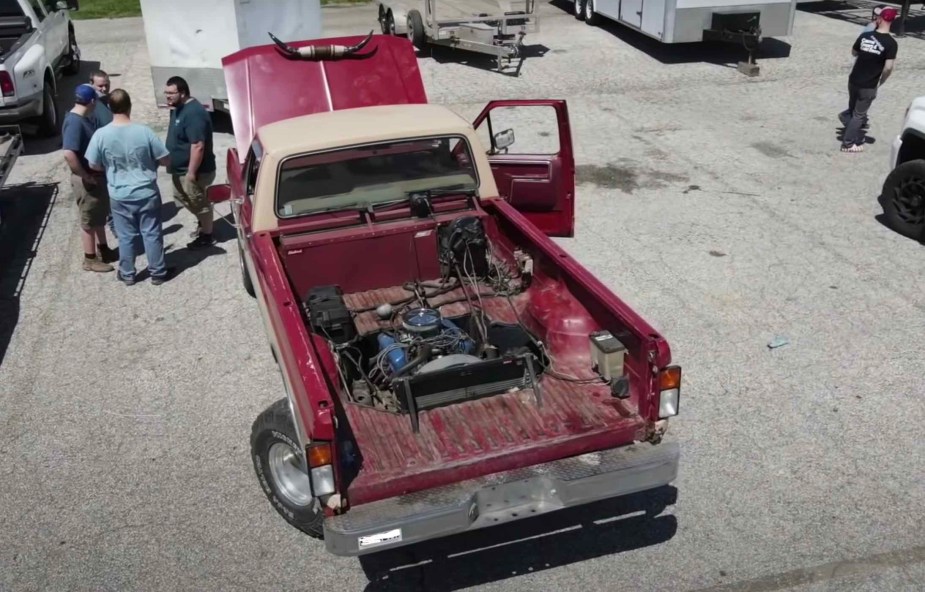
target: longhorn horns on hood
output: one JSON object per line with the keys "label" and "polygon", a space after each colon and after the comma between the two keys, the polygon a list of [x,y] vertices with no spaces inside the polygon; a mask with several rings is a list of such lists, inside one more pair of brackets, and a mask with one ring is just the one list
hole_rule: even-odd
{"label": "longhorn horns on hood", "polygon": [[338,58],[352,55],[365,47],[373,37],[373,30],[369,34],[363,41],[351,46],[336,45],[316,46],[309,46],[297,48],[288,45],[280,40],[271,33],[268,33],[271,38],[282,53],[292,59],[321,59]]}

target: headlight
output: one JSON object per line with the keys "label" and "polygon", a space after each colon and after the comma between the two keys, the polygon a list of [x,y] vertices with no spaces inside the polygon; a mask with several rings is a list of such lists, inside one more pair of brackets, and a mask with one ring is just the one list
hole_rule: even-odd
{"label": "headlight", "polygon": [[679,389],[671,389],[669,390],[661,391],[659,403],[659,418],[662,419],[674,416],[678,414],[679,406]]}
{"label": "headlight", "polygon": [[335,489],[333,466],[329,465],[311,469],[311,479],[313,495],[317,497],[334,493]]}
{"label": "headlight", "polygon": [[663,419],[677,415],[679,411],[679,405],[681,378],[681,368],[678,366],[671,366],[659,371],[659,419]]}

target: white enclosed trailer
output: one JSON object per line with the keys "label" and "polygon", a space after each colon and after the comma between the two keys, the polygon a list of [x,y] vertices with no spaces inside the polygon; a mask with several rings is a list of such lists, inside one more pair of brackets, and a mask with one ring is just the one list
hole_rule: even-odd
{"label": "white enclosed trailer", "polygon": [[175,75],[183,77],[190,85],[191,94],[209,109],[227,111],[227,95],[221,61],[223,57],[245,48],[272,43],[268,32],[290,40],[316,39],[322,37],[322,26],[320,0],[141,0],[142,15],[156,102],[160,106],[166,106],[163,90],[166,79]]}
{"label": "white enclosed trailer", "polygon": [[698,42],[708,40],[741,41],[749,52],[749,61],[745,68],[739,67],[751,74],[757,74],[757,67],[753,62],[753,54],[762,37],[778,37],[791,35],[798,0],[572,0],[574,15],[590,25],[596,25],[604,18],[614,21],[667,44]]}

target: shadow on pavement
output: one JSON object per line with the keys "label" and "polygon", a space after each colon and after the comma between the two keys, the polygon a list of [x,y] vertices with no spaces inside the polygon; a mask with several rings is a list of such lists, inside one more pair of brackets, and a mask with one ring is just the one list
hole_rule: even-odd
{"label": "shadow on pavement", "polygon": [[0,362],[1,366],[19,318],[21,293],[47,224],[48,217],[59,193],[57,184],[28,184],[9,185],[0,190]]}
{"label": "shadow on pavement", "polygon": [[521,56],[515,59],[502,61],[502,70],[497,72],[497,61],[493,56],[472,51],[441,46],[429,46],[427,50],[419,51],[419,57],[429,57],[438,63],[447,63],[460,64],[506,76],[518,76],[524,67],[528,66],[532,59],[540,58],[549,52],[549,48],[540,44],[524,45],[521,51]]}
{"label": "shadow on pavement", "polygon": [[672,485],[657,489],[499,526],[420,543],[397,549],[361,557],[359,561],[370,582],[365,592],[420,590],[451,591],[485,584],[663,543],[671,539],[677,531],[678,523],[675,515],[660,515],[667,507],[676,503],[678,491]]}
{"label": "shadow on pavement", "polygon": [[[100,63],[93,61],[82,61],[80,70],[77,75],[60,77],[57,82],[57,94],[56,98],[59,122],[63,121],[64,115],[74,107],[74,92],[77,86],[89,81],[90,73],[100,68]],[[24,155],[39,155],[52,153],[60,149],[62,140],[60,133],[56,136],[51,138],[44,138],[36,136],[33,127],[23,122],[22,127],[24,142]],[[112,81],[112,88],[118,88],[117,78],[110,74]]]}
{"label": "shadow on pavement", "polygon": [[[748,52],[742,44],[707,41],[688,43],[666,44],[607,18],[602,18],[595,27],[607,32],[634,48],[640,50],[661,63],[667,65],[697,63],[706,63],[733,68],[737,67],[738,62],[747,60]],[[763,38],[756,54],[756,61],[760,64],[761,60],[786,58],[790,56],[791,45],[781,40],[772,38]],[[551,0],[549,4],[571,15],[573,10],[573,3],[569,0]]]}

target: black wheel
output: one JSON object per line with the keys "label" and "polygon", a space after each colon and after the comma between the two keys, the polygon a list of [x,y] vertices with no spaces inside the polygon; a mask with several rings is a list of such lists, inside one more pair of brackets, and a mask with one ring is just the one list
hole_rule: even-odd
{"label": "black wheel", "polygon": [[921,240],[925,240],[925,159],[918,159],[903,163],[896,167],[887,177],[883,185],[882,196],[884,212],[889,226],[898,233],[910,238]]}
{"label": "black wheel", "polygon": [[388,10],[386,17],[386,22],[387,34],[392,36],[396,35],[396,29],[395,25],[394,16],[391,10]]}
{"label": "black wheel", "polygon": [[241,272],[243,285],[246,292],[252,297],[256,298],[254,286],[246,266],[243,254],[243,251],[239,243],[238,247],[239,255],[239,264]]}
{"label": "black wheel", "polygon": [[587,0],[573,0],[573,14],[576,19],[580,20],[584,20],[585,16],[584,11]]}
{"label": "black wheel", "polygon": [[378,12],[378,21],[380,25],[381,34],[388,35],[389,33],[388,25],[386,16],[387,14],[385,7],[383,5],[379,5]]}
{"label": "black wheel", "polygon": [[53,137],[59,134],[60,130],[60,125],[55,95],[54,90],[50,81],[46,80],[43,92],[43,103],[42,112],[38,122],[38,131],[41,136],[46,137]]}
{"label": "black wheel", "polygon": [[300,450],[292,421],[288,400],[283,398],[268,407],[252,424],[251,447],[253,464],[262,489],[274,508],[288,523],[314,538],[323,538],[323,527],[324,513],[318,500],[311,496],[310,478],[301,468],[303,454]]}
{"label": "black wheel", "polygon": [[599,21],[599,16],[594,12],[595,6],[595,0],[583,0],[584,10],[584,20],[586,24],[593,26],[597,25]]}
{"label": "black wheel", "polygon": [[407,36],[414,46],[420,49],[423,49],[425,45],[425,38],[423,22],[420,12],[416,10],[412,10],[408,12],[407,21]]}
{"label": "black wheel", "polygon": [[68,57],[69,61],[68,65],[63,69],[63,73],[69,76],[76,75],[79,73],[81,65],[80,58],[80,51],[76,41],[75,31],[71,28],[69,32]]}

